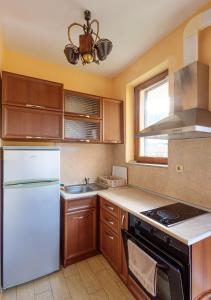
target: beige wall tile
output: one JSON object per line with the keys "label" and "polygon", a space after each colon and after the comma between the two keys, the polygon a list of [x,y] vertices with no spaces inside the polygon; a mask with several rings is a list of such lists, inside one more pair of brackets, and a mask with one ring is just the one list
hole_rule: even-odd
{"label": "beige wall tile", "polygon": [[[169,164],[168,168],[152,167],[128,164],[129,184],[142,187],[185,201],[207,208],[211,209],[211,138],[205,139],[186,140],[174,141],[169,142]],[[119,146],[114,149],[114,163],[124,164],[124,146]],[[180,164],[184,166],[184,173],[176,173],[176,164]]]}
{"label": "beige wall tile", "polygon": [[61,146],[61,181],[65,184],[75,184],[83,182],[84,177],[88,177],[92,180],[101,175],[110,175],[113,162],[113,150],[114,146],[110,145],[94,144],[77,144],[73,143],[71,144],[58,144],[58,146]]}

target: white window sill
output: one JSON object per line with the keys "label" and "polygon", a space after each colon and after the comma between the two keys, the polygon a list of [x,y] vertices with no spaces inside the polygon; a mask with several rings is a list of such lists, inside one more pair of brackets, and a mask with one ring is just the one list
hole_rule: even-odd
{"label": "white window sill", "polygon": [[145,163],[137,162],[133,160],[130,161],[125,164],[140,166],[149,167],[164,168],[168,168],[168,164],[157,164]]}

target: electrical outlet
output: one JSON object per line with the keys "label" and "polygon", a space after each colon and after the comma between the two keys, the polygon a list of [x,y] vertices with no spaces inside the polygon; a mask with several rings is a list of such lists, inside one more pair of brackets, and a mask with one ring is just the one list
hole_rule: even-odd
{"label": "electrical outlet", "polygon": [[182,165],[176,165],[176,172],[179,173],[183,173],[184,171],[184,166]]}

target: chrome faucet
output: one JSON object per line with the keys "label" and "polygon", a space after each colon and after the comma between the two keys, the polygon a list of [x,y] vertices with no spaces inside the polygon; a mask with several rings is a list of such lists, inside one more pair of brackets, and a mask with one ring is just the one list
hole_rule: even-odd
{"label": "chrome faucet", "polygon": [[88,185],[90,180],[90,178],[85,177],[84,180],[86,185]]}

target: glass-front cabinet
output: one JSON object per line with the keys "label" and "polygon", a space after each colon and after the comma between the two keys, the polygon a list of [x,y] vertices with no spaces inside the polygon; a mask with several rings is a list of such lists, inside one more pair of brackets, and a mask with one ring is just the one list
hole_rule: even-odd
{"label": "glass-front cabinet", "polygon": [[65,90],[64,97],[64,136],[65,140],[84,142],[101,142],[102,118],[102,102],[100,97],[85,94],[76,92],[70,91]]}

